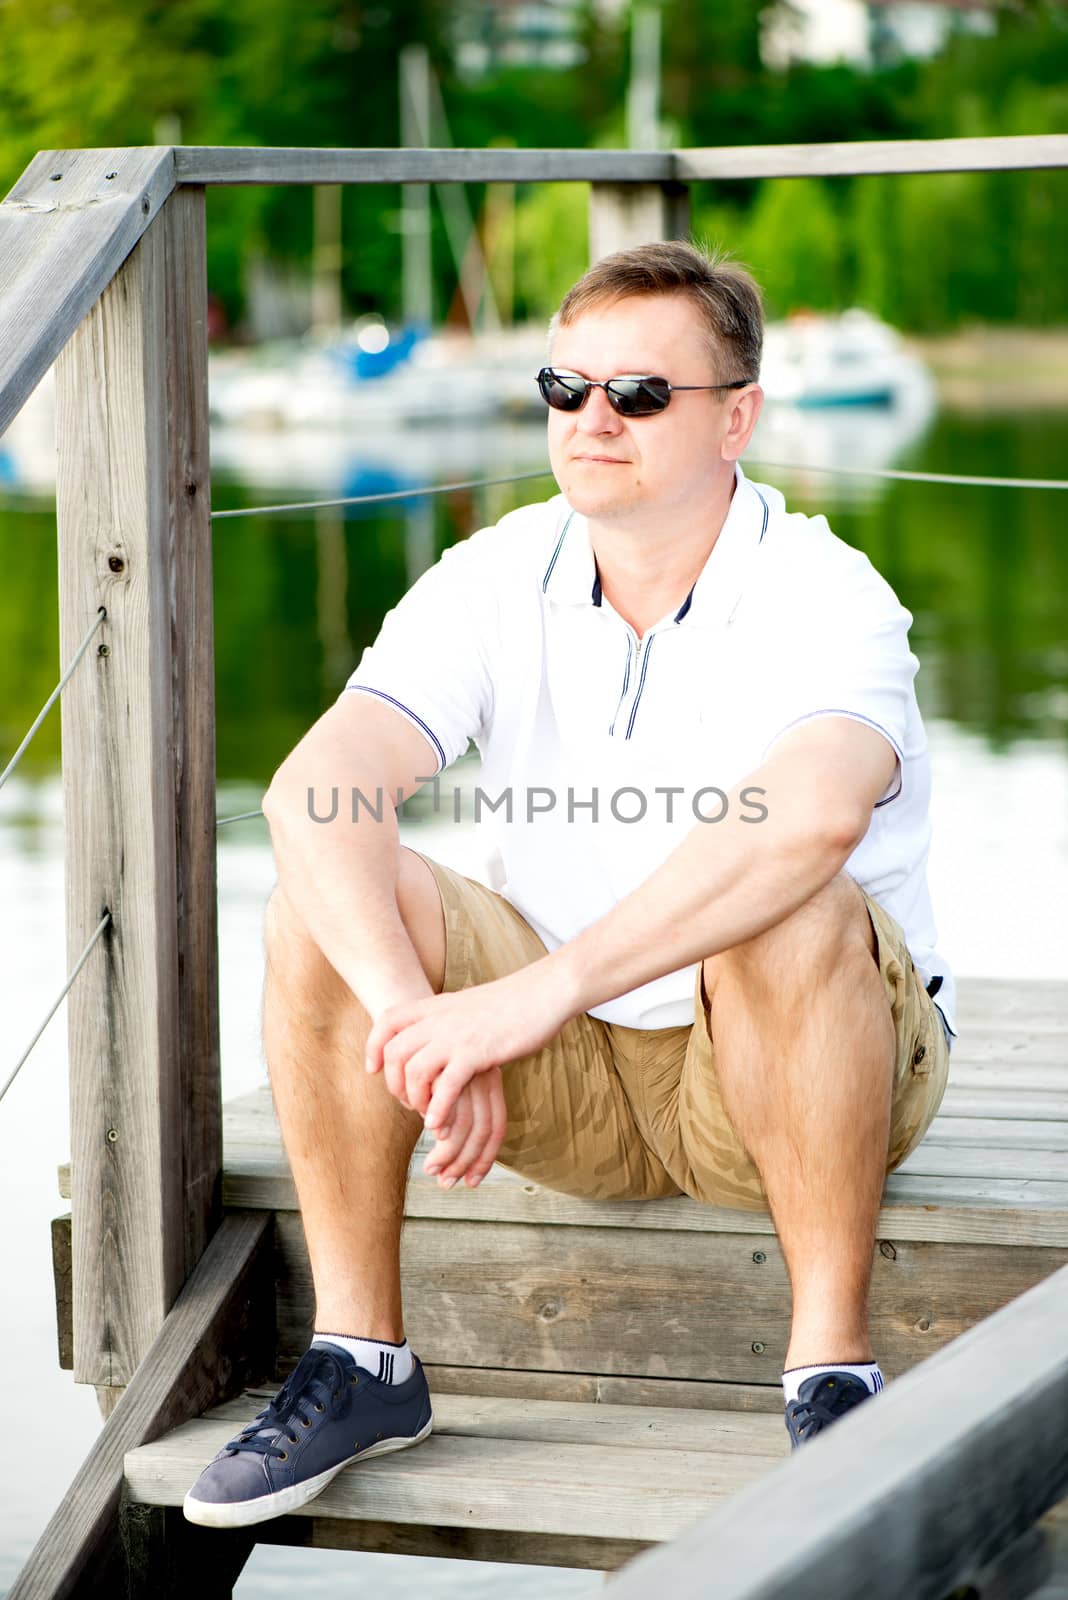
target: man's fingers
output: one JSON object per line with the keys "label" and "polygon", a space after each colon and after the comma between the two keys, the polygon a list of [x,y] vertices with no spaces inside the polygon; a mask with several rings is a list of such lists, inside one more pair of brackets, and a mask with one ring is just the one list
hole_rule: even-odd
{"label": "man's fingers", "polygon": [[416,1002],[410,1005],[390,1007],[379,1016],[369,1033],[365,1048],[365,1067],[370,1074],[382,1070],[385,1063],[385,1048],[397,1033],[422,1016],[421,1007],[424,1002]]}
{"label": "man's fingers", "polygon": [[424,1169],[428,1175],[440,1175],[445,1167],[453,1160],[466,1141],[471,1124],[473,1113],[471,1102],[470,1085],[458,1097],[454,1113],[452,1130],[448,1137],[439,1136],[424,1162]]}
{"label": "man's fingers", "polygon": [[451,1123],[451,1113],[457,1097],[462,1089],[476,1074],[470,1067],[452,1060],[436,1077],[428,1105],[424,1113],[424,1124],[433,1131],[445,1132]]}
{"label": "man's fingers", "polygon": [[[456,1154],[442,1169],[442,1176],[446,1179],[457,1179],[463,1176],[483,1149],[491,1125],[491,1112],[488,1094],[488,1086],[484,1086],[477,1077],[467,1087],[462,1098],[469,1101],[471,1108],[471,1119],[467,1134]],[[459,1100],[453,1120],[453,1138],[455,1139],[459,1117]]]}
{"label": "man's fingers", "polygon": [[383,1073],[390,1091],[402,1104],[411,1109],[423,1109],[414,1105],[408,1073],[412,1059],[426,1046],[424,1030],[414,1023],[403,1027],[388,1041],[382,1053],[383,1063]]}
{"label": "man's fingers", "polygon": [[480,1076],[480,1081],[486,1084],[489,1115],[489,1129],[481,1150],[471,1163],[464,1180],[468,1187],[477,1186],[490,1170],[507,1130],[507,1109],[501,1069],[496,1067]]}

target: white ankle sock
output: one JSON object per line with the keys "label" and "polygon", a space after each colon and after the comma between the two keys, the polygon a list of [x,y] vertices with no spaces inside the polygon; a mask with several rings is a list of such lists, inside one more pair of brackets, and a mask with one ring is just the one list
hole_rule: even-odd
{"label": "white ankle sock", "polygon": [[359,1365],[381,1381],[397,1384],[407,1380],[414,1367],[414,1358],[407,1340],[400,1344],[384,1341],[350,1336],[316,1330],[312,1342],[313,1347],[331,1344],[346,1350]]}
{"label": "white ankle sock", "polygon": [[864,1382],[870,1393],[878,1393],[884,1386],[884,1378],[877,1363],[851,1363],[839,1362],[789,1369],[781,1375],[786,1403],[798,1400],[800,1385],[813,1376],[833,1372],[847,1373]]}

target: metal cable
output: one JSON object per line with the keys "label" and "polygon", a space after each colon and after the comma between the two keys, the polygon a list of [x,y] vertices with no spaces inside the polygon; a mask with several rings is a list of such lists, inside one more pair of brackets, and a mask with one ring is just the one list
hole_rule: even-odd
{"label": "metal cable", "polygon": [[96,943],[112,919],[110,911],[106,910],[59,995],[4,1084],[0,1091],[1,1101],[40,1038],[82,969]]}
{"label": "metal cable", "polygon": [[254,818],[258,818],[264,815],[262,809],[243,813],[221,818],[217,818],[216,825],[218,827]]}
{"label": "metal cable", "polygon": [[[1051,490],[1068,490],[1068,480],[1020,478],[954,474],[835,465],[754,460],[749,464],[762,469],[797,472],[811,472],[899,481],[910,481],[961,486]],[[447,493],[454,491],[517,483],[551,475],[547,469],[504,477],[425,486],[393,492],[312,502],[286,504],[213,512],[212,520],[306,511],[352,505],[368,505]]]}
{"label": "metal cable", "polygon": [[439,485],[430,485],[376,494],[312,502],[274,505],[212,512],[212,521],[259,515],[307,511],[341,506],[368,505],[447,493],[462,490],[504,485],[550,476],[552,471],[548,467],[534,471],[491,479],[471,480]]}
{"label": "metal cable", "polygon": [[755,460],[748,464],[765,469],[800,472],[812,472],[896,480],[967,486],[1054,490],[1068,490],[1068,480],[1038,479],[961,475],[915,471],[789,462],[774,462]]}
{"label": "metal cable", "polygon": [[30,728],[17,750],[0,776],[0,789],[2,789],[18,764],[36,733],[84,654],[94,634],[106,616],[106,608],[101,606],[93,623],[87,632],[70,664]]}

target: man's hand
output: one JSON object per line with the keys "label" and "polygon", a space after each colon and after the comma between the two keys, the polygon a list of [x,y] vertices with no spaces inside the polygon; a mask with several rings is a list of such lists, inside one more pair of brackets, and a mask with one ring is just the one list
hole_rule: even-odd
{"label": "man's hand", "polygon": [[389,1089],[401,1103],[419,1112],[439,1138],[450,1131],[453,1109],[462,1088],[478,1075],[537,1051],[555,1035],[572,1013],[550,957],[545,957],[519,971],[486,984],[390,1007],[377,1018],[366,1043],[366,1067],[369,1072],[383,1071]]}
{"label": "man's hand", "polygon": [[424,1170],[429,1176],[437,1175],[440,1188],[450,1188],[463,1176],[468,1187],[475,1187],[488,1172],[495,1159],[506,1130],[507,1112],[500,1066],[475,1075],[460,1092],[453,1108],[451,1130],[447,1137],[440,1136],[424,1161]]}

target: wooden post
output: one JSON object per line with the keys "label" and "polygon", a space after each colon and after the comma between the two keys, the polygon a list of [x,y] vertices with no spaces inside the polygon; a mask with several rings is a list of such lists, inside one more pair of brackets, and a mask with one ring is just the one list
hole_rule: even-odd
{"label": "wooden post", "polygon": [[688,237],[690,229],[690,203],[688,187],[680,182],[657,183],[595,183],[591,185],[589,215],[589,256],[591,264],[608,254],[643,243]]}
{"label": "wooden post", "polygon": [[73,1242],[74,1370],[76,1380],[110,1387],[128,1382],[219,1222],[221,1180],[221,1111],[218,1052],[213,657],[208,433],[206,277],[203,188],[176,189],[72,337],[57,364],[57,497],[62,657],[67,659],[99,605],[108,608],[96,651],[72,679],[62,703],[69,952],[78,954],[106,906],[114,919],[69,999]]}

